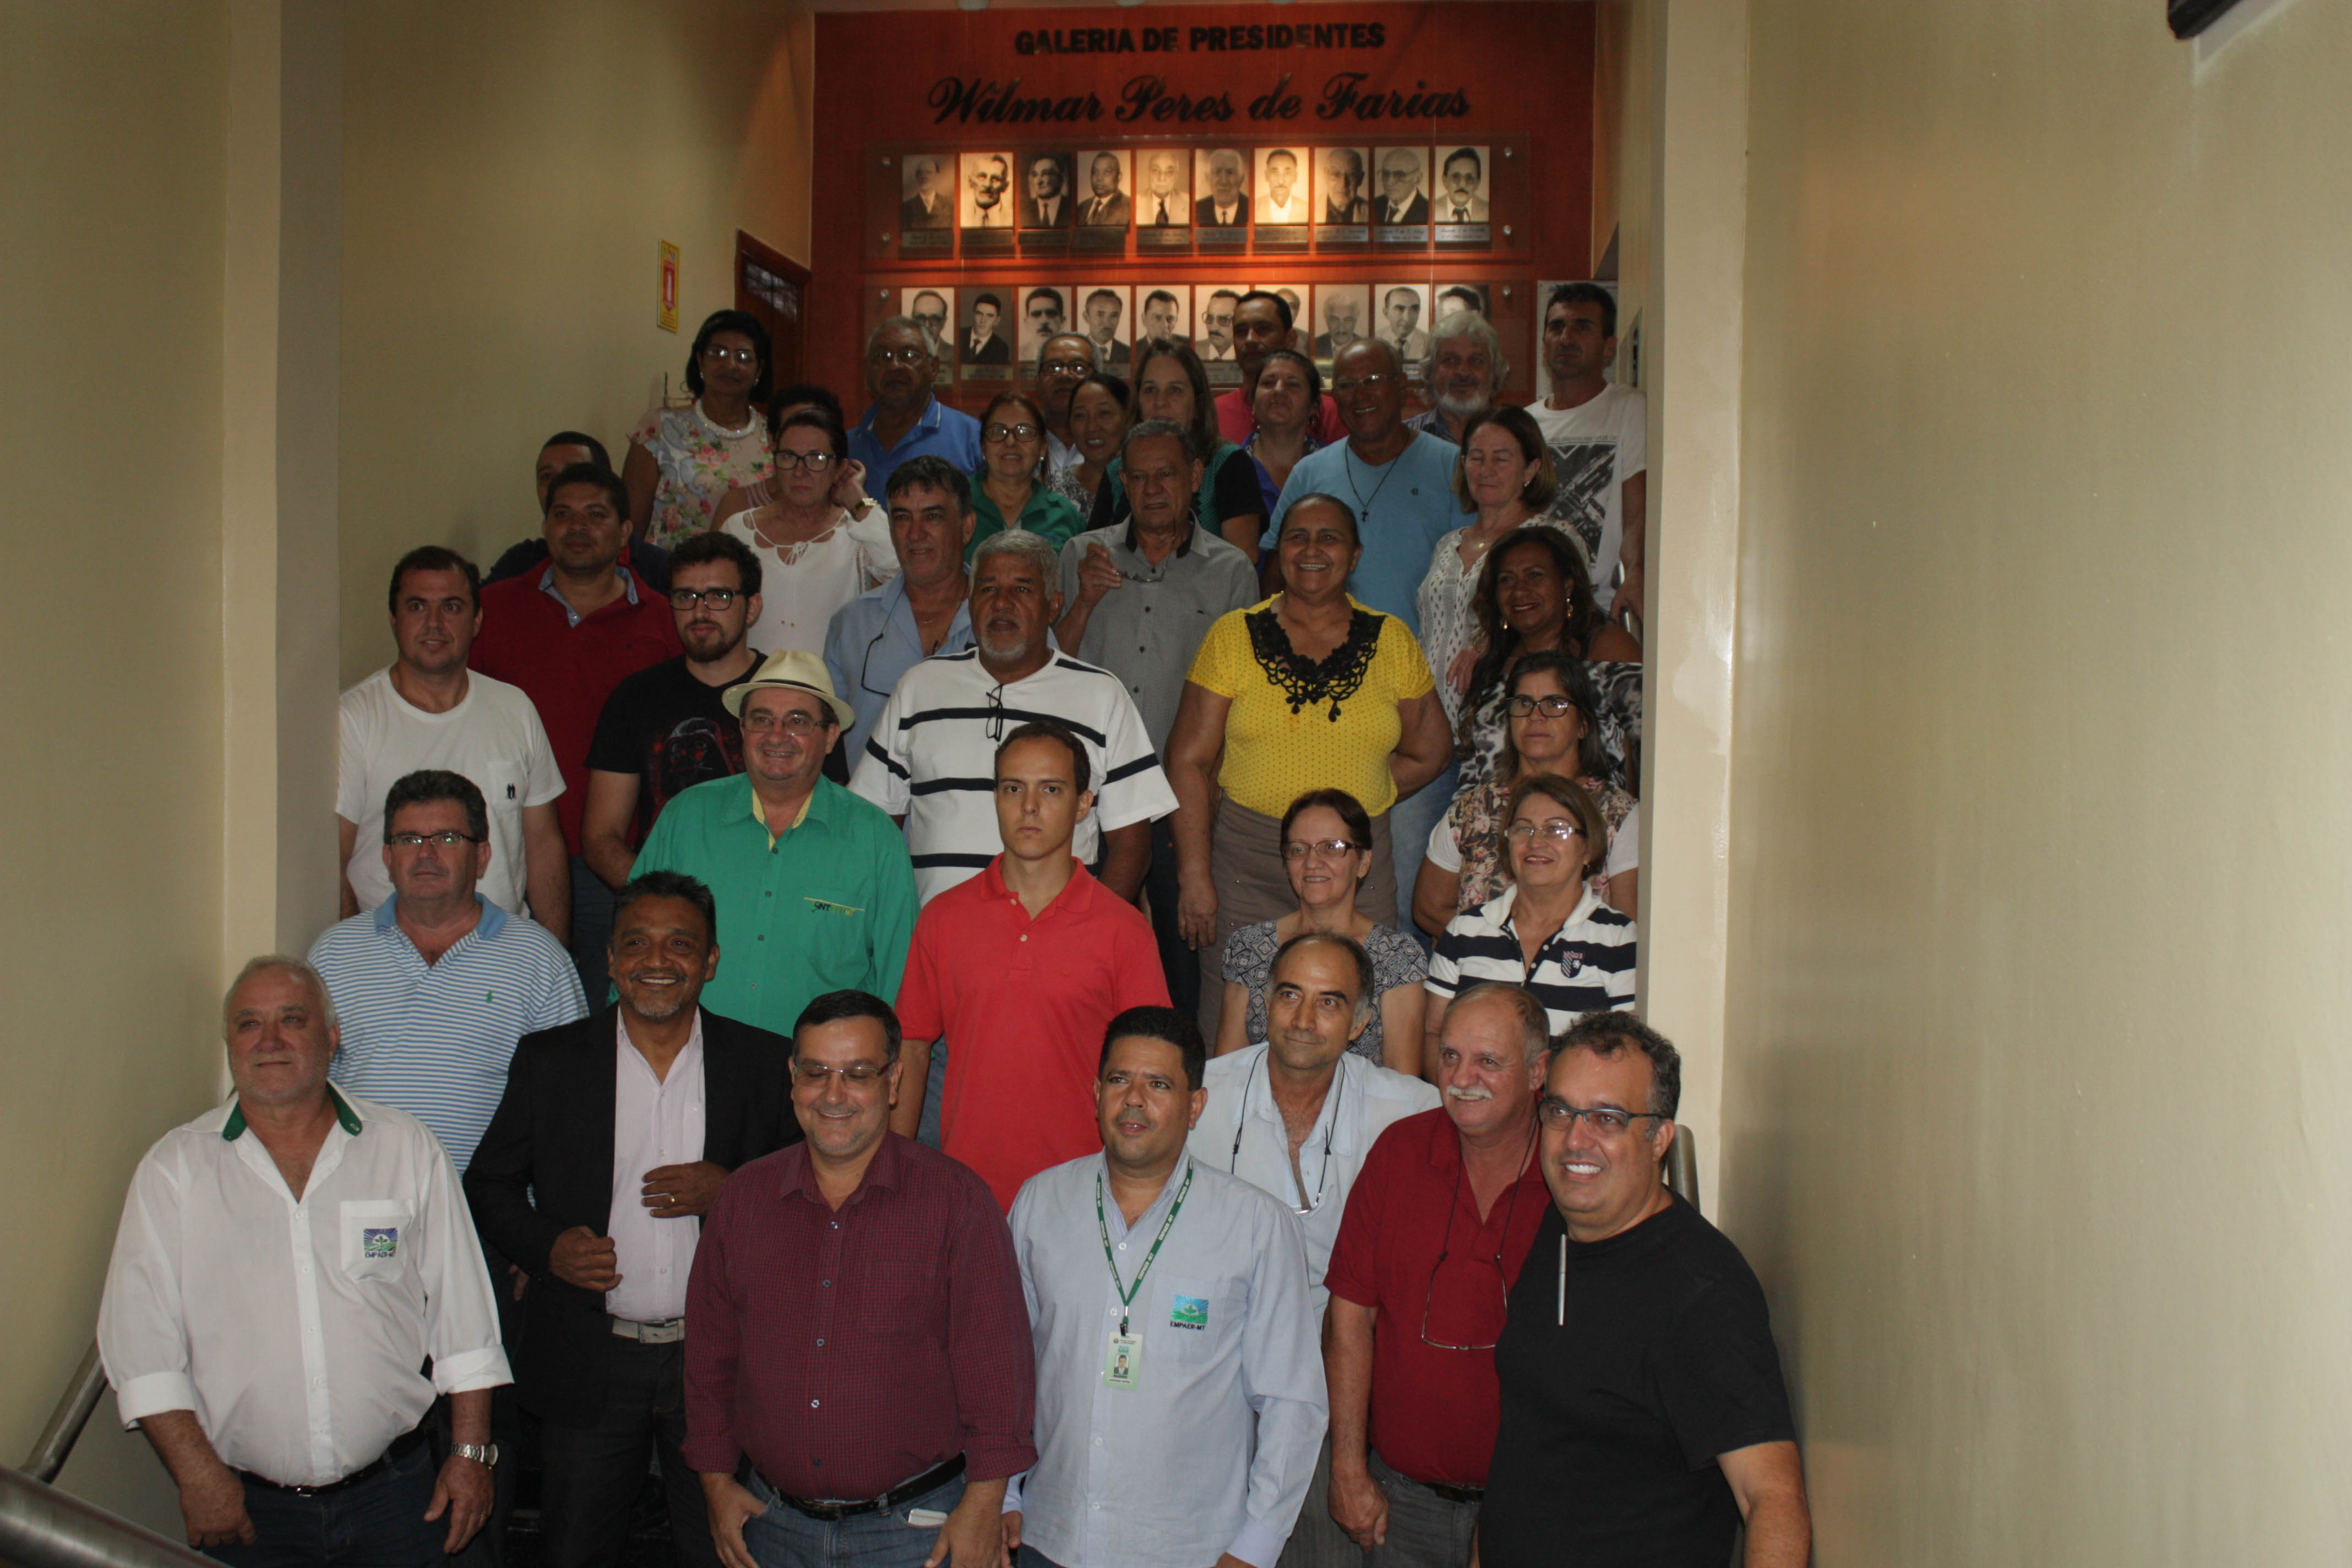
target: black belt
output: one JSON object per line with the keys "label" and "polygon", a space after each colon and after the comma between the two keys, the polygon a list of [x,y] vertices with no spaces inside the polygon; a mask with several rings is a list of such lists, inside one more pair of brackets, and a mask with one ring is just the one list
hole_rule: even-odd
{"label": "black belt", "polygon": [[1433,1482],[1416,1482],[1443,1500],[1460,1504],[1476,1505],[1482,1502],[1486,1489],[1482,1487],[1463,1487]]}
{"label": "black belt", "polygon": [[421,1425],[394,1440],[379,1458],[335,1481],[318,1485],[289,1485],[278,1482],[247,1470],[236,1472],[246,1481],[277,1492],[303,1497],[315,1497],[337,1493],[379,1476],[424,1444],[427,1435]]}
{"label": "black belt", "polygon": [[806,1500],[785,1493],[745,1461],[745,1470],[775,1493],[779,1500],[803,1515],[813,1519],[830,1521],[889,1510],[905,1501],[927,1494],[963,1473],[966,1459],[961,1453],[942,1464],[870,1500],[854,1501]]}

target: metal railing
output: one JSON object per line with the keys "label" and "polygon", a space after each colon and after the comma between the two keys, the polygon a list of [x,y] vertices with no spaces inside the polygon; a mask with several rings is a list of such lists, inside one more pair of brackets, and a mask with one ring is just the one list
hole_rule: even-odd
{"label": "metal railing", "polygon": [[1700,1206],[1698,1168],[1693,1135],[1688,1128],[1678,1122],[1675,1127],[1675,1137],[1664,1160],[1666,1185],[1696,1208]]}
{"label": "metal railing", "polygon": [[0,1559],[21,1568],[218,1568],[217,1564],[182,1544],[16,1470],[0,1467]]}
{"label": "metal railing", "polygon": [[52,1483],[62,1470],[73,1448],[108,1384],[97,1344],[93,1342],[23,1464],[24,1472],[41,1483]]}

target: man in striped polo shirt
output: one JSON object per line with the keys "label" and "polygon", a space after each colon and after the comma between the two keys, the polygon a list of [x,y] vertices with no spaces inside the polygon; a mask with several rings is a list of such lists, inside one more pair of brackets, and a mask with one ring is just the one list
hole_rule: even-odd
{"label": "man in striped polo shirt", "polygon": [[1121,900],[1134,901],[1150,860],[1150,821],[1173,812],[1177,805],[1139,712],[1118,676],[1053,650],[1046,635],[1060,609],[1060,562],[1055,546],[1037,534],[1016,530],[990,536],[975,553],[971,600],[974,648],[919,662],[901,680],[875,724],[850,784],[853,791],[906,822],[919,898],[925,903],[987,867],[1003,848],[993,798],[996,748],[1013,729],[1038,720],[1060,723],[1084,742],[1097,787],[1093,812],[1078,824],[1073,849],[1080,862],[1099,864],[1094,875]]}

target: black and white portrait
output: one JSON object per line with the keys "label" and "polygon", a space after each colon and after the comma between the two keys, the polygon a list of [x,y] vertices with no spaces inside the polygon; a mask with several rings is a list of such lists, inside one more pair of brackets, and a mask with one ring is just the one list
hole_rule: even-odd
{"label": "black and white portrait", "polygon": [[1389,343],[1399,353],[1401,365],[1411,374],[1426,358],[1429,351],[1428,325],[1429,284],[1397,283],[1375,286],[1374,292],[1379,315],[1368,334]]}
{"label": "black and white portrait", "polygon": [[905,230],[950,229],[956,225],[954,163],[952,153],[916,153],[904,158],[901,172],[902,197],[899,226]]}
{"label": "black and white portrait", "polygon": [[1289,347],[1297,352],[1306,352],[1308,321],[1306,299],[1307,286],[1302,284],[1275,283],[1261,283],[1256,287],[1274,293],[1284,301],[1289,310],[1293,327]]}
{"label": "black and white portrait", "polygon": [[1440,147],[1439,183],[1435,199],[1434,221],[1439,224],[1485,224],[1490,221],[1490,207],[1486,193],[1488,148],[1484,146]]}
{"label": "black and white portrait", "polygon": [[1231,362],[1234,359],[1232,320],[1241,294],[1247,289],[1241,284],[1212,285],[1196,285],[1197,313],[1193,336],[1193,351],[1203,363]]}
{"label": "black and white portrait", "polygon": [[1137,287],[1137,340],[1159,337],[1171,338],[1180,343],[1190,343],[1191,284],[1174,284]]}
{"label": "black and white portrait", "polygon": [[1132,329],[1129,307],[1129,289],[1124,285],[1080,285],[1074,290],[1078,302],[1078,329],[1093,343],[1097,366],[1105,368],[1124,367],[1129,363]]}
{"label": "black and white portrait", "polygon": [[1438,285],[1431,326],[1458,310],[1466,310],[1491,319],[1489,285],[1466,282],[1450,282]]}
{"label": "black and white portrait", "polygon": [[1262,225],[1303,226],[1314,221],[1307,173],[1300,149],[1286,147],[1258,149],[1256,155],[1257,222]]}
{"label": "black and white portrait", "polygon": [[1315,152],[1315,204],[1318,222],[1324,225],[1365,225],[1370,221],[1368,177],[1370,161],[1369,149],[1350,147],[1325,147]]}
{"label": "black and white portrait", "polygon": [[948,352],[954,289],[947,287],[919,286],[904,290],[908,315],[921,327],[927,347],[940,364],[949,363],[953,357]]}
{"label": "black and white portrait", "polygon": [[1360,283],[1320,283],[1313,287],[1314,328],[1312,354],[1318,361],[1328,362],[1348,347],[1370,334],[1365,331],[1369,316],[1370,288]]}
{"label": "black and white portrait", "polygon": [[1242,151],[1224,148],[1196,152],[1194,175],[1197,188],[1201,193],[1194,205],[1194,221],[1197,226],[1234,227],[1248,223],[1248,172]]}
{"label": "black and white portrait", "polygon": [[1076,162],[1084,185],[1077,193],[1076,223],[1085,227],[1127,227],[1134,210],[1129,190],[1129,153],[1109,150],[1079,153]]}
{"label": "black and white portrait", "polygon": [[1430,223],[1430,202],[1425,187],[1426,149],[1415,147],[1386,147],[1377,149],[1376,163],[1378,183],[1372,222],[1380,226],[1417,226]]}
{"label": "black and white portrait", "polygon": [[994,289],[965,290],[965,309],[959,321],[956,360],[965,365],[1010,365],[1013,357],[1009,317],[1003,292]]}
{"label": "black and white portrait", "polygon": [[1020,359],[1025,363],[1034,363],[1046,339],[1070,330],[1070,302],[1074,290],[1065,283],[1035,283],[1018,287],[1020,318],[1018,345]]}
{"label": "black and white portrait", "polygon": [[1162,149],[1141,152],[1142,183],[1137,197],[1136,220],[1138,226],[1189,226],[1191,216],[1189,171],[1190,154],[1182,150]]}
{"label": "black and white portrait", "polygon": [[961,159],[962,184],[961,225],[964,228],[1009,230],[1014,226],[1012,183],[1013,155],[1007,153],[964,153]]}
{"label": "black and white portrait", "polygon": [[1053,151],[1036,151],[1023,154],[1022,190],[1018,204],[1019,226],[1027,229],[1066,228],[1072,225],[1074,209],[1069,153]]}

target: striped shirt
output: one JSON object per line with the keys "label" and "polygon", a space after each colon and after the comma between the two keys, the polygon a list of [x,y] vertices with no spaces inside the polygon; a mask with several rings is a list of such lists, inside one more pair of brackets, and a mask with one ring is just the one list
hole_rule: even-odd
{"label": "striped shirt", "polygon": [[429,965],[394,920],[397,898],[331,926],[312,946],[308,959],[324,978],[341,1026],[341,1048],[330,1074],[340,1088],[415,1115],[437,1137],[462,1174],[504,1093],[510,1059],[520,1036],[581,1019],[588,1011],[572,960],[543,928],[482,900],[478,924]]}
{"label": "striped shirt", "polygon": [[1088,866],[1097,860],[1101,832],[1167,816],[1177,804],[1138,709],[1118,678],[1098,668],[1056,653],[1036,673],[1001,686],[981,662],[977,648],[922,660],[901,679],[877,721],[850,787],[893,816],[904,816],[919,899],[924,902],[974,876],[1003,849],[994,808],[994,754],[1004,735],[1032,721],[1052,721],[1070,730],[1087,747],[1094,807],[1077,825],[1071,852]]}
{"label": "striped shirt", "polygon": [[1461,988],[1487,980],[1524,985],[1544,1005],[1551,1032],[1557,1036],[1586,1014],[1608,1009],[1625,1010],[1635,1005],[1636,929],[1633,919],[1606,905],[1588,888],[1561,929],[1543,943],[1532,966],[1527,963],[1511,916],[1517,889],[1513,885],[1491,900],[1456,915],[1437,939],[1425,986],[1433,995],[1449,1002]]}

